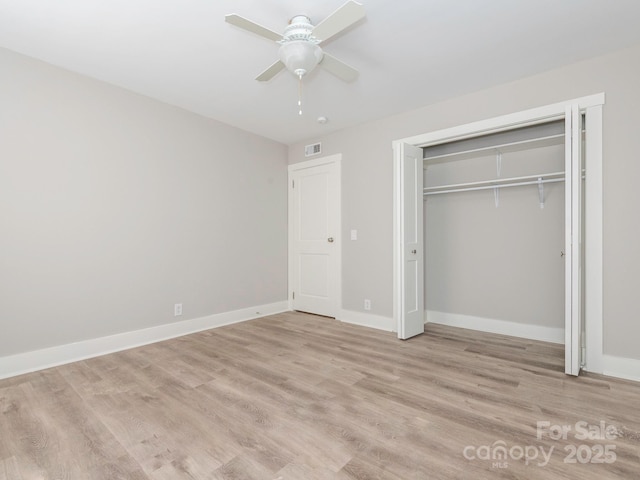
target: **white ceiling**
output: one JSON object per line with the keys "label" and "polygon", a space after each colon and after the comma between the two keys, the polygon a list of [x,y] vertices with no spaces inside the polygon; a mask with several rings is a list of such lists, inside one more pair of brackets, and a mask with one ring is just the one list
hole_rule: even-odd
{"label": "white ceiling", "polygon": [[[360,78],[348,85],[320,68],[307,75],[304,84],[304,116],[297,114],[297,79],[286,70],[264,84],[253,79],[277,59],[277,44],[224,22],[224,14],[237,13],[273,30],[282,31],[292,15],[307,14],[315,25],[342,5],[345,0],[0,0],[0,46],[131,90],[288,144],[540,72],[548,69],[640,43],[640,0],[362,0],[368,17],[323,45],[324,50],[360,70]],[[324,126],[317,123],[316,118],[322,115],[330,119]]]}

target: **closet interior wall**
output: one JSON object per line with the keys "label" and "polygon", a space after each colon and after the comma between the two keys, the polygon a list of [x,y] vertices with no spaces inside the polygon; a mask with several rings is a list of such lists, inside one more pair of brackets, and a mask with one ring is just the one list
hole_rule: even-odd
{"label": "closet interior wall", "polygon": [[[455,314],[483,320],[496,320],[561,329],[564,328],[564,259],[560,256],[564,246],[564,181],[544,184],[544,209],[540,206],[538,185],[524,185],[510,188],[490,189],[430,195],[424,197],[425,255],[425,305],[427,322],[436,316]],[[425,161],[424,184],[426,188],[438,186],[564,171],[564,152],[563,137],[549,145],[524,146],[509,151],[491,150]]]}

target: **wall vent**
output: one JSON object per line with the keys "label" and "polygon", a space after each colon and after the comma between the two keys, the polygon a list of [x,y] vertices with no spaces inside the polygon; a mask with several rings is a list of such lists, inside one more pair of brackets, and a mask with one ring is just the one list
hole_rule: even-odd
{"label": "wall vent", "polygon": [[321,153],[321,143],[315,143],[317,144],[313,144],[305,146],[305,157],[316,155]]}

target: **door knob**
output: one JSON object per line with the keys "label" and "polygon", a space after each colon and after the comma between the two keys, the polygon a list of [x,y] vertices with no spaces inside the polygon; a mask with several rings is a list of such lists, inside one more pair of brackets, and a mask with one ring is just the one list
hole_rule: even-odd
{"label": "door knob", "polygon": [[566,256],[565,255],[564,251],[561,251],[560,256],[562,257]]}
{"label": "door knob", "polygon": [[330,237],[326,240],[330,243],[333,243],[334,242],[334,238],[332,237]]}

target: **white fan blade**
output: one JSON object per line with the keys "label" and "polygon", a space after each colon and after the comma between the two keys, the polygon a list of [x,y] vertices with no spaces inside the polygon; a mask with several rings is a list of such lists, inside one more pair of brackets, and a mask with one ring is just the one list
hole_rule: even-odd
{"label": "white fan blade", "polygon": [[366,16],[366,13],[363,5],[354,1],[349,1],[315,27],[313,31],[313,35],[322,42],[327,40]]}
{"label": "white fan blade", "polygon": [[247,19],[236,14],[230,14],[225,16],[225,20],[229,23],[246,30],[271,40],[277,41],[282,39],[282,35]]}
{"label": "white fan blade", "polygon": [[256,78],[256,80],[261,81],[267,81],[274,77],[278,73],[285,68],[285,65],[279,60],[273,64],[269,67]]}
{"label": "white fan blade", "polygon": [[328,54],[324,52],[322,61],[320,62],[320,66],[339,78],[346,82],[352,82],[358,77],[359,73],[356,69]]}

